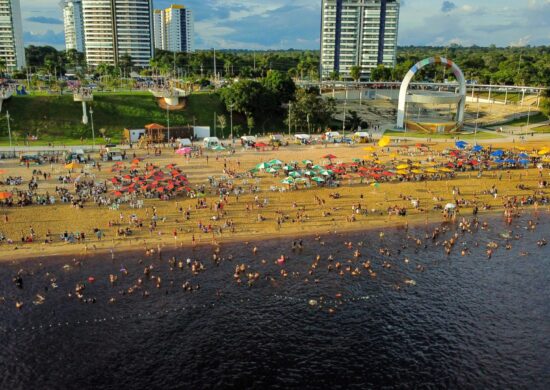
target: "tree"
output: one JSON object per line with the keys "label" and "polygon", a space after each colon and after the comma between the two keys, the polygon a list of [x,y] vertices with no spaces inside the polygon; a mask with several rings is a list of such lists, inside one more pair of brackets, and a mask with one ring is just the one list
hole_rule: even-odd
{"label": "tree", "polygon": [[248,116],[247,119],[247,126],[249,131],[249,135],[251,134],[252,130],[253,129],[255,125],[255,121],[253,117],[252,116]]}
{"label": "tree", "polygon": [[293,80],[290,78],[288,74],[278,71],[270,70],[265,77],[262,82],[264,86],[267,90],[273,94],[276,100],[279,104],[286,103],[295,99],[296,86]]}
{"label": "tree", "polygon": [[362,69],[361,66],[359,66],[355,65],[350,68],[350,75],[352,79],[356,82],[360,81]]}
{"label": "tree", "polygon": [[334,70],[330,72],[329,77],[330,80],[336,81],[340,80],[340,73],[336,70]]}
{"label": "tree", "polygon": [[543,114],[550,118],[550,90],[548,89],[544,91],[544,96],[541,102],[541,103],[540,107]]}
{"label": "tree", "polygon": [[100,135],[101,133],[102,138],[106,139],[105,138],[105,137],[107,130],[104,128],[100,128],[99,131]]}
{"label": "tree", "polygon": [[224,115],[220,115],[217,117],[218,123],[222,131],[222,138],[224,138],[224,130],[227,124],[227,120],[225,116]]}
{"label": "tree", "polygon": [[325,128],[329,126],[336,111],[336,104],[333,98],[325,99],[316,92],[316,90],[310,90],[298,89],[296,96],[296,102],[293,104],[291,113],[292,117],[290,118],[291,124],[300,129],[307,130],[308,123],[307,119],[309,115],[309,122],[312,128]]}
{"label": "tree", "polygon": [[358,112],[351,109],[346,117],[346,123],[352,130],[356,130],[360,127],[364,128],[368,127],[368,124],[364,121],[362,119],[358,114]]}

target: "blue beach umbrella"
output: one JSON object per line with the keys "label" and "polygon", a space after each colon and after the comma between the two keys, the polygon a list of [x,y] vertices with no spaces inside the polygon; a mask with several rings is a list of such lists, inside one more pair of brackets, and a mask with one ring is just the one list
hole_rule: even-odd
{"label": "blue beach umbrella", "polygon": [[477,152],[479,152],[483,150],[484,148],[480,145],[475,145],[472,149],[472,151]]}
{"label": "blue beach umbrella", "polygon": [[492,153],[491,152],[491,156],[499,157],[503,156],[504,152],[501,150],[497,150]]}
{"label": "blue beach umbrella", "polygon": [[463,141],[457,141],[456,143],[455,141],[455,146],[459,149],[465,149],[468,144],[467,142]]}

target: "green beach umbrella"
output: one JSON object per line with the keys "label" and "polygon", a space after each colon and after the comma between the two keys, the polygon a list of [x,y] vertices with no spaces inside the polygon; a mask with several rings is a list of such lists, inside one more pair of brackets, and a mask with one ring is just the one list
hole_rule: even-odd
{"label": "green beach umbrella", "polygon": [[218,145],[212,148],[213,151],[223,151],[227,149],[220,145]]}
{"label": "green beach umbrella", "polygon": [[256,166],[257,169],[261,169],[263,170],[268,169],[271,165],[268,163],[261,163]]}
{"label": "green beach umbrella", "polygon": [[351,160],[356,163],[360,163],[361,161],[362,160],[358,158],[355,158]]}
{"label": "green beach umbrella", "polygon": [[304,175],[308,176],[312,176],[315,175],[315,172],[314,172],[310,170],[306,170],[305,172],[304,170]]}
{"label": "green beach umbrella", "polygon": [[285,165],[283,168],[284,170],[291,171],[295,170],[295,168],[293,166],[289,165]]}
{"label": "green beach umbrella", "polygon": [[300,173],[296,172],[290,172],[289,175],[290,177],[297,178],[301,177]]}
{"label": "green beach umbrella", "polygon": [[313,178],[312,179],[312,180],[318,183],[321,183],[326,181],[323,178],[319,177],[315,177]]}
{"label": "green beach umbrella", "polygon": [[265,171],[269,173],[275,173],[279,171],[276,168],[272,167],[270,168],[269,168]]}
{"label": "green beach umbrella", "polygon": [[298,178],[294,181],[297,183],[307,183],[308,180],[304,178]]}
{"label": "green beach umbrella", "polygon": [[270,161],[269,160],[269,164],[274,165],[281,165],[283,164],[282,161],[278,160],[279,159],[275,159]]}
{"label": "green beach umbrella", "polygon": [[292,177],[288,177],[283,180],[282,181],[283,184],[294,184],[294,179]]}
{"label": "green beach umbrella", "polygon": [[307,165],[314,163],[310,160],[302,160],[302,163],[306,165]]}

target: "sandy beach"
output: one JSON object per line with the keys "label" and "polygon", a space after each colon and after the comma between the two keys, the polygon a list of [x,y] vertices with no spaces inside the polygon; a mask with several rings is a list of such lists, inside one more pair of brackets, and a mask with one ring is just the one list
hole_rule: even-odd
{"label": "sandy beach", "polygon": [[[536,194],[543,195],[545,190],[538,187],[541,179],[548,180],[548,169],[539,170],[531,164],[531,169],[492,169],[477,177],[477,171],[456,172],[456,177],[436,180],[382,182],[377,185],[371,180],[354,175],[340,180],[337,188],[318,187],[314,182],[309,189],[300,188],[292,190],[281,182],[286,176],[259,172],[252,178],[234,178],[232,182],[245,188],[253,185],[259,188],[259,192],[246,191],[238,197],[226,197],[222,219],[212,205],[221,198],[209,185],[209,178],[218,181],[225,171],[242,174],[254,168],[257,164],[275,159],[285,162],[311,160],[313,164],[325,165],[331,162],[322,157],[328,154],[334,155],[333,164],[351,163],[353,159],[379,159],[382,165],[391,161],[417,163],[421,168],[429,157],[442,164],[450,158],[440,155],[442,151],[456,149],[453,141],[430,143],[421,148],[413,141],[394,143],[388,148],[373,146],[373,150],[365,151],[366,144],[294,145],[278,149],[244,150],[238,145],[235,153],[208,151],[201,157],[187,159],[174,153],[173,149],[163,149],[161,156],[155,156],[143,150],[128,150],[129,160],[133,159],[133,152],[140,161],[137,169],[143,169],[146,163],[162,167],[173,164],[187,176],[191,189],[205,184],[207,190],[203,208],[197,208],[199,199],[182,196],[169,200],[145,199],[138,209],[123,203],[117,210],[87,202],[80,208],[64,203],[43,206],[1,207],[0,233],[12,243],[4,241],[1,245],[0,260],[8,261],[20,258],[91,253],[185,246],[240,241],[260,240],[281,237],[298,238],[305,235],[384,228],[394,226],[443,221],[441,206],[461,198],[467,203],[459,209],[459,216],[471,216],[474,204],[479,205],[479,213],[502,213],[505,200],[509,197],[527,197]],[[27,167],[11,160],[0,162],[0,168],[4,173],[0,178],[21,176],[24,182],[19,186],[1,186],[0,191],[12,191],[15,187],[24,190],[35,169],[52,175],[46,180],[38,179],[38,193],[55,193],[56,187],[74,188],[72,184],[60,184],[58,177],[69,173],[62,163]],[[105,181],[111,194],[114,162],[101,164],[101,170],[84,166],[69,174],[73,179],[87,171],[97,182]],[[547,144],[539,140],[519,143],[485,142],[482,146],[514,151],[518,147],[529,153]],[[58,238],[65,232],[85,232],[85,240],[77,243],[66,243]],[[389,207],[406,208],[406,216],[389,215]],[[153,230],[148,227],[152,214],[156,214],[157,224]],[[131,235],[119,235],[117,231],[131,226]],[[497,198],[487,192],[493,186],[499,190]],[[364,212],[356,214],[352,208],[359,204]],[[131,223],[129,219],[143,221],[141,228]],[[32,231],[33,242],[21,242]],[[93,234],[98,228],[103,234],[101,241]],[[199,224],[211,227],[206,234],[199,228]],[[49,230],[52,243],[44,243]],[[217,229],[230,220],[231,226]],[[278,222],[282,215],[285,222]]]}

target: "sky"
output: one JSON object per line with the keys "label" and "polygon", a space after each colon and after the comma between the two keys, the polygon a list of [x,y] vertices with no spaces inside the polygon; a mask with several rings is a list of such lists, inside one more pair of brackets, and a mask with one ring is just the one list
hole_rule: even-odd
{"label": "sky", "polygon": [[[487,46],[492,44],[503,46],[550,45],[550,0],[401,0],[399,45],[430,45],[445,46],[450,44]],[[195,42],[198,49],[216,48],[221,49],[319,49],[321,0],[194,0],[178,1],[154,0],[154,8],[164,8],[173,3],[185,5],[193,11],[195,16]],[[20,0],[22,13],[25,45],[51,45],[59,49],[65,48],[60,0]]]}

